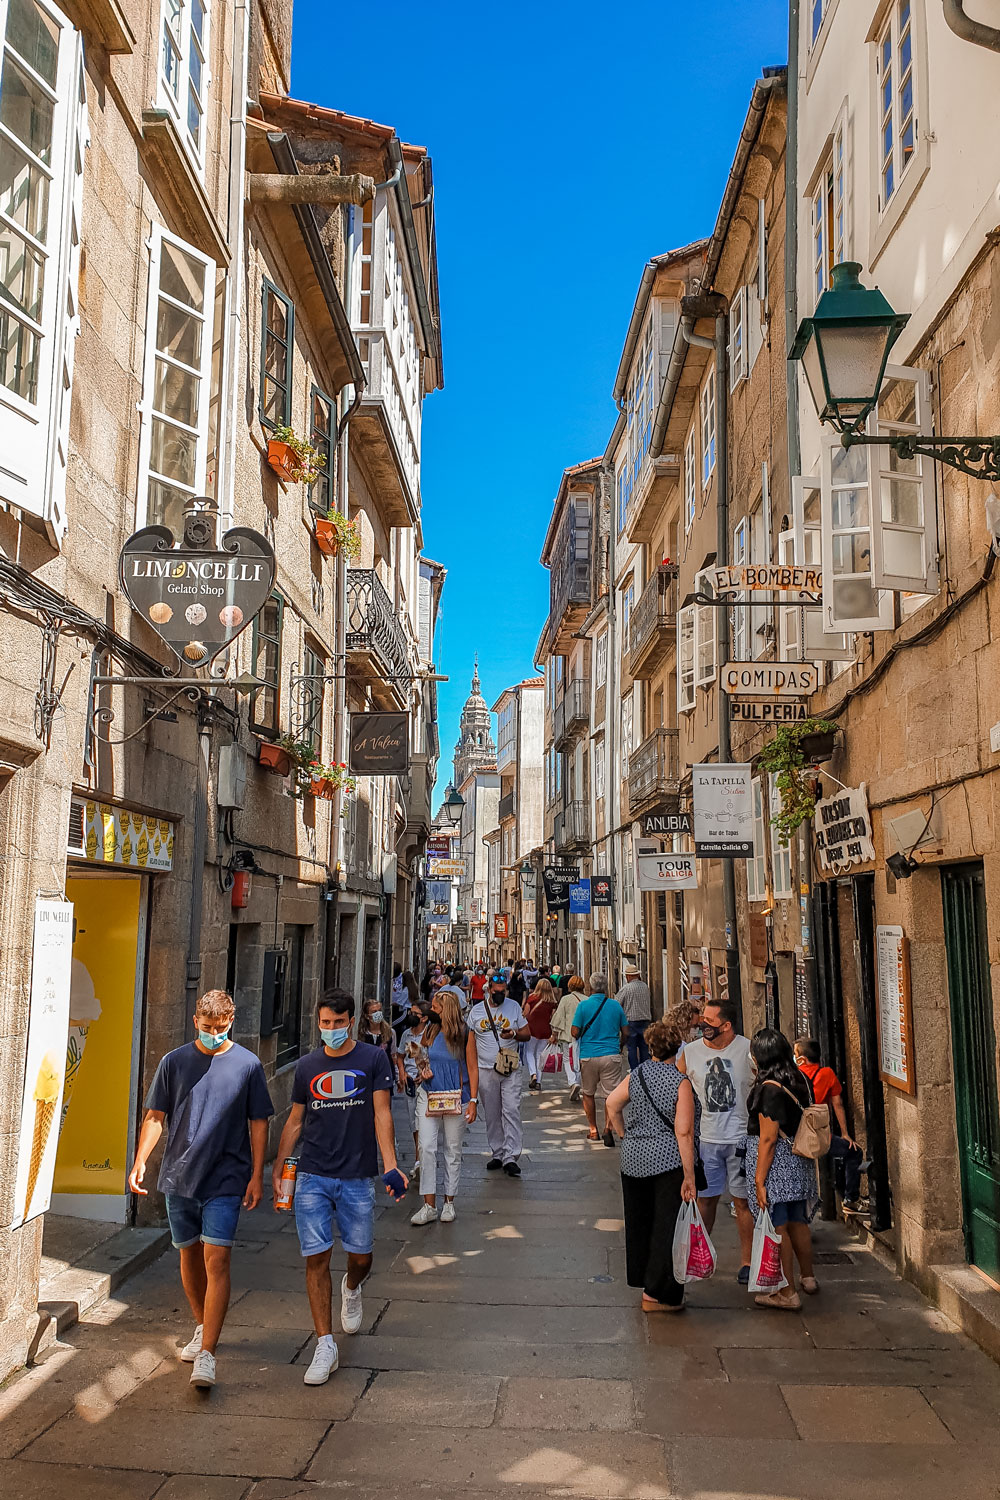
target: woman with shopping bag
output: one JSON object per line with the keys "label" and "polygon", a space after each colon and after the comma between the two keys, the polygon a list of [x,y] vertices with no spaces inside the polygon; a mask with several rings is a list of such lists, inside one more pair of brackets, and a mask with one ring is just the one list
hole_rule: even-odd
{"label": "woman with shopping bag", "polygon": [[[781,1032],[767,1027],[757,1032],[751,1040],[751,1056],[758,1074],[749,1096],[746,1168],[749,1206],[756,1220],[750,1287],[758,1305],[777,1310],[799,1311],[802,1304],[795,1285],[795,1261],[799,1267],[802,1290],[812,1295],[819,1290],[814,1276],[810,1221],[818,1200],[817,1162],[793,1150],[801,1123],[814,1102],[809,1081],[795,1063],[793,1047]],[[775,1239],[780,1236],[780,1275],[776,1280],[774,1261]]]}
{"label": "woman with shopping bag", "polygon": [[675,1232],[682,1204],[693,1204],[697,1196],[696,1172],[700,1110],[691,1085],[674,1063],[685,1034],[679,1026],[666,1019],[651,1023],[644,1035],[652,1057],[625,1077],[605,1101],[610,1126],[622,1139],[620,1162],[624,1209],[628,1285],[642,1288],[642,1308],[646,1313],[677,1312],[683,1308],[684,1282],[675,1275],[673,1255]]}

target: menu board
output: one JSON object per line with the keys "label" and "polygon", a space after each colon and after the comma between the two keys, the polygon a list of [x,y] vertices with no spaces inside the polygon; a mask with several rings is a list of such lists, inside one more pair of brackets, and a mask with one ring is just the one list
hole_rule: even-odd
{"label": "menu board", "polygon": [[909,965],[908,942],[901,926],[877,926],[876,931],[876,954],[880,1075],[885,1082],[911,1095],[916,1094],[916,1086]]}

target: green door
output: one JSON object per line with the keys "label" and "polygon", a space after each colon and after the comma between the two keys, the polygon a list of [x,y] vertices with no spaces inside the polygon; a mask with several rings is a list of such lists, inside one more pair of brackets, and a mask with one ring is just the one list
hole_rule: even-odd
{"label": "green door", "polygon": [[967,1259],[996,1280],[1000,1280],[1000,1118],[996,1055],[997,1050],[988,951],[984,867],[976,863],[945,868],[941,873],[952,1030],[958,1138],[963,1205],[963,1227]]}

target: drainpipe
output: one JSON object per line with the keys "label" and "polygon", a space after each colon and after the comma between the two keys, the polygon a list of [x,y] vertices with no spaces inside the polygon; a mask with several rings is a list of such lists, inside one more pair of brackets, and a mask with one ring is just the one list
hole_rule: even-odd
{"label": "drainpipe", "polygon": [[964,0],[943,0],[943,9],[945,21],[951,30],[964,41],[995,51],[1000,51],[1000,30],[973,20],[965,13]]}
{"label": "drainpipe", "polygon": [[[716,460],[717,566],[725,566],[729,559],[728,368],[728,307],[722,295],[713,292],[682,298],[682,312],[692,317],[714,315],[715,325],[714,339],[703,338],[684,327],[684,338],[689,344],[714,350],[716,379]],[[729,1002],[736,1007],[738,1029],[743,1027],[742,989],[738,941],[734,860],[722,860],[726,961]],[[731,757],[729,698],[720,688],[718,692],[718,754],[720,764],[729,762]],[[730,621],[728,608],[719,608],[716,615],[716,629],[720,664],[728,661],[730,649]]]}
{"label": "drainpipe", "polygon": [[233,519],[235,480],[235,445],[239,422],[239,360],[242,343],[242,310],[244,286],[244,203],[246,168],[247,101],[249,56],[250,8],[246,0],[237,0],[234,13],[234,50],[231,94],[227,218],[227,240],[231,256],[226,279],[227,327],[223,381],[222,430],[217,457],[216,494],[221,514],[226,523]]}
{"label": "drainpipe", "polygon": [[[620,724],[620,698],[618,682],[618,661],[616,645],[617,627],[616,552],[617,521],[615,510],[616,500],[612,468],[612,487],[610,513],[607,605],[608,621],[608,678],[606,700],[606,720],[609,729],[605,771],[606,782],[614,774],[617,794],[612,804],[616,816],[611,818],[612,827],[607,836],[612,894],[610,930],[611,981],[618,984],[620,977],[620,947],[619,914],[623,889],[616,866],[615,854],[617,831],[623,824],[623,811],[621,804],[620,747],[618,743]],[[604,473],[608,472],[602,468],[602,490]],[[631,850],[623,858],[631,858]]]}

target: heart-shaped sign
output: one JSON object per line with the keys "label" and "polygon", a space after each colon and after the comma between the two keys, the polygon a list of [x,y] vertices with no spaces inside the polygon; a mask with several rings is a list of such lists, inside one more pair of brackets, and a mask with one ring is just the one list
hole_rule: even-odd
{"label": "heart-shaped sign", "polygon": [[276,567],[274,550],[264,536],[249,528],[232,528],[223,535],[220,550],[203,550],[175,545],[173,533],[164,526],[148,526],[126,540],[119,559],[120,584],[133,609],[146,620],[180,660],[190,667],[204,666],[223,651],[259,614],[273,589]]}

